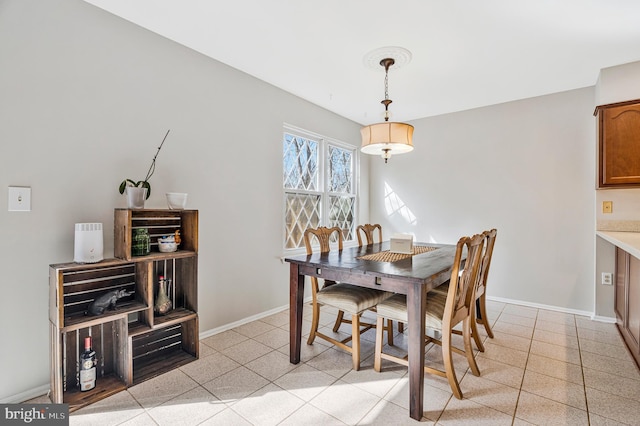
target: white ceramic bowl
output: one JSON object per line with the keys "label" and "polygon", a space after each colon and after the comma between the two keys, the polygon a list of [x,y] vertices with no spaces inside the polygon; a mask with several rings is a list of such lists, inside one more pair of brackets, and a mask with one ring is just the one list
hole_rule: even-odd
{"label": "white ceramic bowl", "polygon": [[188,194],[186,193],[166,193],[166,196],[169,209],[173,209],[180,210],[185,208]]}

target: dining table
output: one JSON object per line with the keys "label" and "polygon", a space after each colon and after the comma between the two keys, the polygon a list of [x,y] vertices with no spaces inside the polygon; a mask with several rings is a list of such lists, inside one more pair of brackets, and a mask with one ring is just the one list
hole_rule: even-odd
{"label": "dining table", "polygon": [[411,253],[395,253],[390,251],[390,241],[369,244],[307,255],[286,256],[285,261],[290,263],[290,362],[296,364],[300,363],[305,276],[313,277],[396,293],[406,294],[407,298],[408,322],[408,364],[410,417],[419,421],[423,416],[425,345],[424,333],[427,292],[449,280],[455,256],[456,246],[448,244],[414,243]]}

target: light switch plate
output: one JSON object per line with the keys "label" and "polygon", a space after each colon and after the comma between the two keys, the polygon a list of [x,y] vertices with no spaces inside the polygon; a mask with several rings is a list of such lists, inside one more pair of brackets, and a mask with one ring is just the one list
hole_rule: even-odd
{"label": "light switch plate", "polygon": [[31,187],[8,187],[8,211],[31,211]]}

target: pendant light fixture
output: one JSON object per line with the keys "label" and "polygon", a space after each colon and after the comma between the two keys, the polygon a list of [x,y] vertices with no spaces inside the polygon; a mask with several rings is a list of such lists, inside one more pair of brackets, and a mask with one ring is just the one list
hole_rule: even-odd
{"label": "pendant light fixture", "polygon": [[380,102],[385,106],[384,122],[366,126],[361,129],[362,142],[361,151],[366,154],[381,155],[386,164],[392,154],[400,154],[412,151],[413,147],[412,139],[414,128],[413,126],[405,123],[393,122],[389,122],[390,113],[389,106],[392,102],[388,94],[388,76],[389,68],[395,64],[395,59],[391,57],[385,57],[378,62],[385,70],[385,98]]}

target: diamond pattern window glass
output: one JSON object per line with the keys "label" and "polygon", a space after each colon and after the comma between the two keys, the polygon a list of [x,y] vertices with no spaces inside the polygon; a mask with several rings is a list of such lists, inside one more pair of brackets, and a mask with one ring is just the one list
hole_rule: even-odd
{"label": "diamond pattern window glass", "polygon": [[332,192],[351,193],[352,181],[352,151],[329,145],[329,157],[330,167],[328,168],[329,176],[329,191]]}
{"label": "diamond pattern window glass", "polygon": [[283,142],[284,176],[284,188],[289,189],[300,189],[304,190],[317,191],[319,187],[318,157],[318,142],[304,138],[285,133]]}
{"label": "diamond pattern window glass", "polygon": [[309,227],[317,228],[320,223],[320,217],[321,195],[311,195],[286,193],[285,226],[286,226],[285,239],[285,249],[292,249],[304,246],[303,235],[305,230]]}
{"label": "diamond pattern window glass", "polygon": [[330,196],[329,220],[327,226],[332,227],[336,226],[342,229],[343,234],[343,238],[346,242],[352,240],[354,237],[353,233],[354,229],[354,217],[355,197],[349,196]]}
{"label": "diamond pattern window glass", "polygon": [[285,224],[284,225],[284,249],[289,250],[304,248],[303,233],[309,227],[325,226],[330,227],[337,226],[342,229],[345,242],[354,240],[357,194],[355,188],[355,174],[356,162],[355,148],[339,142],[330,140],[303,130],[285,126],[283,137],[283,179]]}

